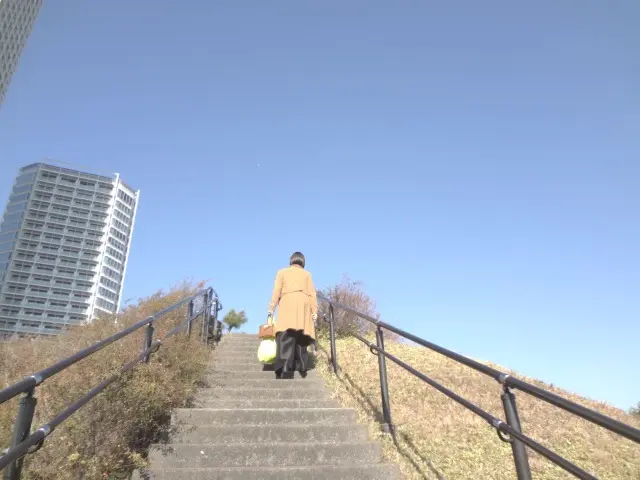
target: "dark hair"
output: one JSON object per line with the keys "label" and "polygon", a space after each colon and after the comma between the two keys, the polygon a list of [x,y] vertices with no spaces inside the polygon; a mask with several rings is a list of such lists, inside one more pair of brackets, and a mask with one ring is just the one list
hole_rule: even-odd
{"label": "dark hair", "polygon": [[297,265],[303,268],[305,267],[305,259],[304,255],[300,252],[297,252],[293,253],[290,259],[290,265]]}

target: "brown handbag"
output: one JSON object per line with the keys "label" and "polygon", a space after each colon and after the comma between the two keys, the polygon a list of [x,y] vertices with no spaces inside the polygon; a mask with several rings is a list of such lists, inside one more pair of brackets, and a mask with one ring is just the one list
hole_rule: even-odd
{"label": "brown handbag", "polygon": [[258,335],[260,339],[269,338],[274,338],[275,336],[275,327],[272,320],[272,316],[267,319],[267,323],[260,326]]}

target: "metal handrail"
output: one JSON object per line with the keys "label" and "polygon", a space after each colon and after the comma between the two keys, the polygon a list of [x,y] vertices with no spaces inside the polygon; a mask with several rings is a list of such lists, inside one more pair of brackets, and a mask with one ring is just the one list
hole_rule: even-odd
{"label": "metal handrail", "polygon": [[[157,351],[167,339],[186,329],[186,334],[190,337],[193,321],[202,316],[200,339],[207,344],[210,325],[215,332],[218,321],[218,312],[222,309],[217,292],[209,287],[166,308],[64,359],[5,388],[0,391],[0,405],[23,393],[20,402],[19,412],[14,426],[11,444],[0,458],[0,470],[5,469],[3,479],[8,480],[18,480],[21,476],[24,456],[38,451],[48,436],[62,423],[125,373],[141,363],[148,363],[151,355]],[[35,395],[36,388],[48,379],[121,339],[143,328],[146,327],[142,351],[132,360],[121,367],[118,372],[113,374],[70,405],[46,424],[31,433],[31,427],[37,402]],[[153,339],[154,323],[162,317],[176,310],[188,303],[188,312],[185,321],[171,330],[160,339]],[[194,299],[203,298],[201,309],[194,311]]]}
{"label": "metal handrail", "polygon": [[[531,480],[531,473],[525,445],[578,478],[592,480],[597,478],[561,456],[543,446],[522,433],[516,402],[512,389],[517,389],[640,444],[640,430],[580,405],[534,385],[418,337],[394,326],[335,301],[318,292],[316,298],[329,304],[329,318],[325,317],[330,327],[330,339],[331,361],[334,373],[338,373],[335,337],[336,330],[334,314],[334,308],[339,308],[375,325],[376,329],[376,340],[375,344],[355,332],[348,333],[369,347],[370,351],[378,356],[383,415],[384,420],[383,429],[391,433],[395,430],[392,424],[385,362],[387,358],[399,366],[482,418],[495,428],[500,439],[511,444],[518,480]],[[498,381],[503,387],[502,400],[506,418],[506,422],[499,419],[425,375],[385,350],[383,333],[384,329],[473,369]]]}

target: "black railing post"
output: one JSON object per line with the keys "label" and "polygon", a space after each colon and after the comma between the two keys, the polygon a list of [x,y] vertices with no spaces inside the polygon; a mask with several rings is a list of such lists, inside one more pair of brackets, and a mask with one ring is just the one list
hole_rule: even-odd
{"label": "black railing post", "polygon": [[[391,418],[389,395],[386,364],[386,358],[382,353],[378,352],[379,370],[381,394],[383,414],[384,423],[382,425],[382,430],[387,433],[391,433],[393,430],[393,426]],[[376,335],[377,347],[383,351],[384,351],[384,338],[382,329],[378,326],[376,330]]]}
{"label": "black railing post", "polygon": [[209,296],[210,292],[208,291],[203,294],[203,307],[201,329],[201,341],[206,344],[207,342],[208,314],[210,310],[209,300]]}
{"label": "black railing post", "polygon": [[212,343],[215,345],[217,341],[218,315],[218,299],[219,298],[215,297],[212,306],[213,310],[212,317],[213,315],[212,322]]}
{"label": "black railing post", "polygon": [[193,299],[191,299],[188,304],[187,317],[188,321],[187,326],[187,337],[191,337],[192,325],[193,318],[194,304]]}
{"label": "black railing post", "polygon": [[[153,336],[154,330],[153,321],[147,325],[145,332],[144,344],[143,347],[143,351],[147,350],[151,347],[153,340]],[[147,352],[144,356],[144,363],[148,363],[150,359],[150,352]]]}
{"label": "black railing post", "polygon": [[[33,389],[28,392],[20,399],[18,416],[14,425],[13,433],[10,448],[13,448],[25,440],[30,433],[37,400],[34,395]],[[4,475],[4,480],[20,480],[21,474],[24,457],[7,466]]]}
{"label": "black railing post", "polygon": [[330,341],[331,361],[334,374],[338,374],[338,367],[336,349],[335,327],[334,316],[334,308],[331,303],[329,306],[329,315],[330,337]]}
{"label": "black railing post", "polygon": [[[532,479],[526,447],[522,442],[514,438],[511,438],[511,446],[515,464],[518,480],[530,480]],[[501,397],[507,422],[517,432],[522,433],[520,421],[517,408],[515,396],[506,385],[504,388]]]}

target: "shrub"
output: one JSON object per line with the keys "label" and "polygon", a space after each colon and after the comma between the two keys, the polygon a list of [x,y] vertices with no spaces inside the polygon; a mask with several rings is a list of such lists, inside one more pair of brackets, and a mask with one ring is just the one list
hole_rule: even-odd
{"label": "shrub", "polygon": [[[364,291],[362,282],[352,280],[348,276],[344,276],[342,282],[335,285],[321,290],[324,295],[330,300],[346,306],[371,317],[377,319],[379,318],[375,303],[368,294]],[[372,332],[374,328],[372,323],[340,308],[336,307],[334,310],[334,321],[336,332],[339,336],[344,336],[352,332],[364,335]],[[329,315],[329,310],[326,302],[319,302],[320,317]],[[322,321],[318,325],[320,332],[328,330],[328,324]]]}
{"label": "shrub", "polygon": [[[195,392],[207,364],[208,350],[193,334],[190,340],[180,334],[168,339],[148,364],[139,365],[126,374],[64,422],[45,442],[41,450],[26,457],[22,478],[33,479],[126,478],[132,469],[144,464],[144,449],[157,439],[169,423],[171,410],[184,405]],[[86,326],[76,327],[57,337],[31,340],[21,339],[0,344],[0,387],[5,387],[70,355],[194,293],[197,289],[189,284],[183,284],[165,293],[161,291],[128,307],[119,315],[107,315]],[[137,355],[142,349],[144,328],[85,359],[43,383],[36,391],[38,401],[33,429],[45,424],[72,403]],[[9,445],[12,427],[17,411],[18,397],[0,406],[0,444],[2,448]],[[160,338],[186,319],[186,306],[159,319],[155,324],[154,338]]]}

